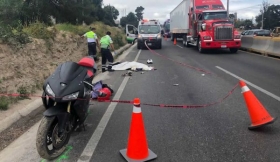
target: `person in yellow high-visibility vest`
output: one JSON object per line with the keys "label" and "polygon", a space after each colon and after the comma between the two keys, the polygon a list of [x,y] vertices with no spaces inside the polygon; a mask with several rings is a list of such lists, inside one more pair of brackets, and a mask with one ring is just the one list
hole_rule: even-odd
{"label": "person in yellow high-visibility vest", "polygon": [[88,46],[88,55],[94,58],[95,61],[98,61],[99,60],[96,54],[97,53],[96,46],[96,44],[100,51],[99,41],[96,33],[94,33],[95,29],[94,27],[90,27],[91,31],[86,32],[85,34],[80,37],[85,37],[87,38]]}
{"label": "person in yellow high-visibility vest", "polygon": [[105,72],[106,70],[106,65],[107,59],[109,63],[108,68],[107,70],[110,71],[115,71],[112,69],[112,65],[114,60],[112,53],[110,51],[110,46],[112,50],[115,51],[113,44],[113,42],[110,36],[111,34],[111,32],[109,31],[107,31],[105,36],[102,37],[100,41],[101,52],[102,58],[102,72]]}

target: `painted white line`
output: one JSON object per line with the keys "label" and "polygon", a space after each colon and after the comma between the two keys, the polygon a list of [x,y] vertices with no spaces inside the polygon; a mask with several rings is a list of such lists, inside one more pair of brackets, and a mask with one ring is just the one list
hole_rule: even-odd
{"label": "painted white line", "polygon": [[137,61],[142,50],[140,49],[138,53],[137,54],[136,59],[135,57],[134,61]]}
{"label": "painted white line", "polygon": [[183,48],[183,47],[179,45],[175,45],[181,48]]}
{"label": "painted white line", "polygon": [[[90,139],[87,144],[77,162],[89,162],[100,140],[108,122],[110,119],[111,115],[112,115],[114,110],[117,105],[117,103],[111,103],[108,107],[107,111],[106,111],[98,125]],[[116,94],[113,99],[114,100],[119,100],[124,89],[129,79],[129,77],[125,77],[118,90]],[[140,50],[137,55],[134,61],[138,61],[137,60],[141,52],[141,50]]]}
{"label": "painted white line", "polygon": [[234,77],[240,80],[243,80],[244,81],[249,85],[255,88],[271,97],[279,101],[280,101],[280,97],[260,87],[240,77],[222,68],[218,66],[215,67],[217,68]]}

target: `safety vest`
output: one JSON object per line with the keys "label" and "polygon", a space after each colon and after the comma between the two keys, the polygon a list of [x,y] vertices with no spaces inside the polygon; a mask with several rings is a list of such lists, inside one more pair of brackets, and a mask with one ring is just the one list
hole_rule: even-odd
{"label": "safety vest", "polygon": [[89,43],[92,42],[96,42],[95,37],[96,34],[92,31],[90,31],[86,33],[86,36]]}
{"label": "safety vest", "polygon": [[103,36],[100,41],[101,47],[102,48],[108,49],[107,48],[109,47],[110,43],[110,36],[106,35],[107,36]]}

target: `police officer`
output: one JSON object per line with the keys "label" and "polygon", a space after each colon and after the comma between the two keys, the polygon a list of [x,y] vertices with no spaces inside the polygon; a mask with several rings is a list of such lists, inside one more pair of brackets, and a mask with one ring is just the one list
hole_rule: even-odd
{"label": "police officer", "polygon": [[97,53],[96,49],[96,45],[98,45],[99,51],[100,49],[98,38],[96,34],[95,32],[94,34],[95,29],[94,27],[90,27],[91,31],[86,32],[85,34],[80,37],[85,37],[87,38],[88,46],[88,55],[92,57],[93,57],[96,62],[99,60],[96,54]]}
{"label": "police officer", "polygon": [[112,42],[111,36],[110,38],[111,32],[109,31],[107,31],[105,36],[102,37],[100,41],[101,50],[102,58],[102,72],[105,72],[106,70],[106,65],[107,59],[109,63],[108,67],[108,71],[115,71],[112,69],[112,65],[114,60],[112,53],[110,51],[110,46],[113,51],[114,51],[113,40]]}

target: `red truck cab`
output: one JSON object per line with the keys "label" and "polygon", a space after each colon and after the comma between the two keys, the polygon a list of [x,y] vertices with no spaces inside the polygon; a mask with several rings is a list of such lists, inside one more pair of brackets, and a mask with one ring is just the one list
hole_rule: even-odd
{"label": "red truck cab", "polygon": [[235,30],[233,22],[227,17],[227,11],[223,9],[225,8],[220,0],[193,0],[190,5],[189,14],[189,32],[184,41],[187,46],[192,45],[197,46],[199,52],[203,52],[207,49],[229,48],[232,53],[236,53],[241,46],[241,36],[239,32]]}

